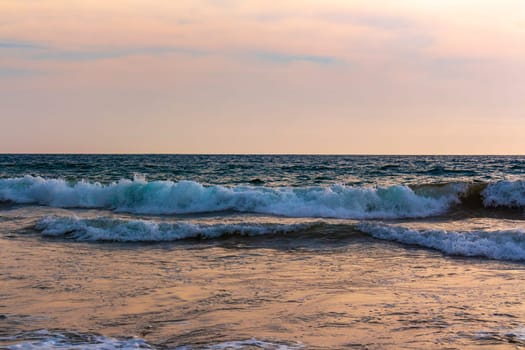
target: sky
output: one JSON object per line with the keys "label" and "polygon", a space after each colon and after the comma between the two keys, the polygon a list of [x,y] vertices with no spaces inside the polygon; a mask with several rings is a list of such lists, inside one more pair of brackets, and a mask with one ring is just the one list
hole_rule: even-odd
{"label": "sky", "polygon": [[525,154],[525,0],[406,0],[400,1],[306,0],[273,1],[239,0],[88,0],[0,0],[0,153],[169,153],[404,154]]}

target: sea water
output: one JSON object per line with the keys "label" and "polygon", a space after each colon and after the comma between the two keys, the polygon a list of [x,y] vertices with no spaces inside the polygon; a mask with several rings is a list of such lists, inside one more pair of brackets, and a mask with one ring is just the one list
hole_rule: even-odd
{"label": "sea water", "polygon": [[367,156],[231,155],[0,155],[0,348],[15,349],[381,349],[413,348],[460,349],[511,349],[525,347],[525,264],[525,156]]}

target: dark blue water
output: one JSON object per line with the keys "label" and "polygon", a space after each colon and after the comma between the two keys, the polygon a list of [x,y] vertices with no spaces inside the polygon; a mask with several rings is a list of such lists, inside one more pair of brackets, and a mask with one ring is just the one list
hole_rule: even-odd
{"label": "dark blue water", "polygon": [[132,179],[136,173],[143,175],[149,180],[169,180],[173,181],[190,180],[205,184],[224,184],[228,185],[251,184],[270,186],[302,186],[325,185],[336,183],[350,185],[375,184],[410,184],[437,183],[457,181],[492,181],[525,176],[525,156],[334,156],[296,155],[0,155],[0,178],[18,177],[30,174],[47,178],[62,178],[72,181],[86,180],[107,183],[124,179]]}

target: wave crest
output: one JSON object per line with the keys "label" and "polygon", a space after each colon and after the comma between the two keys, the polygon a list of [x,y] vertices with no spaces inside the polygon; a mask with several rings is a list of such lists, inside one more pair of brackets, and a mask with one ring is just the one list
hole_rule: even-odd
{"label": "wave crest", "polygon": [[236,187],[214,186],[207,186],[191,181],[156,181],[148,182],[143,179],[123,180],[106,185],[82,181],[74,183],[69,183],[62,179],[45,179],[40,177],[26,176],[22,178],[0,179],[0,200],[18,203],[35,204],[57,207],[101,208],[124,212],[144,214],[181,214],[224,211],[248,212],[296,217],[325,217],[354,219],[377,218],[397,218],[420,217],[442,214],[454,203],[458,202],[457,190],[453,189],[437,194],[418,194],[407,186],[397,185],[386,187],[358,187],[339,185],[324,187],[286,187],[240,186]]}
{"label": "wave crest", "polygon": [[519,180],[517,181],[501,181],[488,185],[482,193],[484,200],[484,205],[488,207],[501,207],[520,208],[525,207],[525,181]]}
{"label": "wave crest", "polygon": [[525,230],[521,229],[489,231],[466,231],[424,230],[409,229],[405,227],[374,223],[364,222],[357,225],[357,229],[376,238],[435,249],[451,255],[472,256],[478,256],[501,260],[525,260]]}
{"label": "wave crest", "polygon": [[85,219],[74,217],[65,217],[49,216],[41,219],[35,226],[44,236],[69,238],[78,241],[134,242],[150,242],[173,241],[194,238],[208,239],[231,235],[254,236],[258,235],[296,232],[308,229],[323,224],[319,222],[289,224],[257,223],[204,224],[196,224],[185,222],[160,222],[141,220],[127,220],[102,217]]}

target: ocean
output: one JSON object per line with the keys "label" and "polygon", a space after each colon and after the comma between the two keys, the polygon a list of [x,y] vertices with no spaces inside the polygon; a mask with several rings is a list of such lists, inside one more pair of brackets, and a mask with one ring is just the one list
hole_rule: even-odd
{"label": "ocean", "polygon": [[487,349],[525,349],[525,156],[330,156],[302,155],[0,155],[0,349]]}

